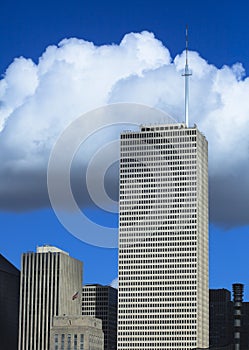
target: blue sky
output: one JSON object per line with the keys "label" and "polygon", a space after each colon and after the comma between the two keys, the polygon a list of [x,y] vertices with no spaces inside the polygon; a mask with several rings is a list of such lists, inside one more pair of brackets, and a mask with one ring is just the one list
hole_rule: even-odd
{"label": "blue sky", "polygon": [[[12,68],[13,74],[5,72],[16,57],[30,58],[37,65],[41,56],[49,45],[57,45],[64,38],[76,38],[91,42],[98,46],[106,45],[119,44],[127,33],[149,31],[167,48],[172,59],[183,52],[185,43],[185,24],[189,25],[189,46],[191,51],[195,51],[207,62],[206,66],[196,55],[192,57],[193,77],[198,75],[198,66],[206,67],[213,80],[215,74],[222,75],[220,69],[225,65],[231,67],[238,62],[242,64],[245,70],[242,75],[238,66],[230,70],[241,76],[236,83],[230,83],[231,76],[230,72],[223,78],[222,89],[224,84],[233,86],[236,91],[244,84],[242,90],[247,88],[246,79],[249,74],[249,51],[248,36],[249,32],[247,16],[249,8],[247,1],[214,1],[202,2],[193,0],[188,2],[156,1],[64,1],[9,1],[3,0],[0,16],[0,72],[4,80],[8,75],[9,93],[20,93],[20,88],[13,90],[14,82],[22,63]],[[239,175],[245,174],[248,169],[244,159],[248,160],[248,146],[246,155],[241,161],[238,172],[234,170],[237,163],[229,163],[229,148],[223,152],[222,144],[219,158],[211,148],[211,174],[216,180],[211,182],[213,190],[210,199],[212,206],[210,230],[210,288],[231,288],[231,284],[235,282],[245,283],[247,300],[249,287],[248,264],[248,247],[249,209],[247,191],[243,191],[243,185],[248,186],[248,178]],[[41,200],[37,206],[31,204],[41,193],[36,190],[28,196],[19,188],[11,193],[12,205],[3,205],[6,187],[14,185],[5,179],[3,185],[5,192],[1,192],[2,202],[0,216],[0,252],[19,268],[21,252],[34,251],[37,245],[46,244],[53,244],[69,252],[72,256],[84,261],[84,282],[109,284],[117,275],[117,249],[108,249],[91,246],[74,237],[61,225],[53,211]],[[2,131],[2,159],[7,158],[5,135],[19,141],[18,115],[21,115],[19,99],[13,100],[5,94],[2,103],[0,86],[0,108],[6,107],[14,109],[12,115],[6,124],[9,131]],[[111,101],[145,102],[140,97],[132,99],[128,92],[135,86],[140,86],[141,80],[131,81],[137,68],[129,74],[129,79],[116,85]],[[241,133],[241,144],[247,143],[247,121],[238,119],[235,123],[238,133],[236,140],[236,149],[240,147],[238,141]],[[161,58],[160,62],[155,59],[152,69],[148,60],[145,65],[144,71],[163,69],[161,61],[168,56],[156,42],[155,51]],[[208,123],[208,116],[213,117],[212,110],[203,123],[201,117],[209,107],[197,104],[200,121],[193,119],[209,133],[212,127]],[[106,216],[104,212],[94,211],[95,220],[115,227],[117,219],[114,215]],[[209,85],[207,76],[202,80],[192,82],[193,95],[199,85],[204,93]],[[26,66],[20,77],[21,81],[33,70],[33,66]],[[27,182],[32,186],[33,173],[28,168],[25,174]],[[221,169],[227,166],[233,168],[229,177],[225,177]],[[28,129],[26,134],[33,133],[33,126],[38,123],[34,116]],[[20,181],[25,190],[22,175],[16,167],[17,176],[12,181]],[[79,103],[75,109],[76,117],[86,111]],[[235,205],[242,208],[233,219],[233,197]],[[238,107],[238,115],[244,114],[240,103],[227,110]],[[215,190],[225,197],[223,201],[214,195]],[[229,88],[221,95],[229,100]],[[27,77],[27,90],[34,83]],[[133,37],[129,37],[128,45],[133,45]],[[228,185],[222,190],[218,190],[226,181]],[[100,99],[96,107],[107,101]],[[104,79],[103,75],[97,72],[95,76]],[[23,202],[22,208],[13,204]],[[104,66],[108,73],[108,60]],[[214,74],[212,66],[219,70]],[[145,84],[151,80],[148,74]],[[70,74],[63,68],[59,67],[66,74]],[[51,85],[46,85],[53,94]],[[210,147],[219,143],[211,142]],[[24,145],[27,152],[28,142]],[[239,94],[235,92],[234,99]],[[237,188],[236,183],[242,185]],[[66,120],[64,126],[70,121]],[[45,108],[43,103],[40,108]],[[239,204],[240,195],[242,199]]]}

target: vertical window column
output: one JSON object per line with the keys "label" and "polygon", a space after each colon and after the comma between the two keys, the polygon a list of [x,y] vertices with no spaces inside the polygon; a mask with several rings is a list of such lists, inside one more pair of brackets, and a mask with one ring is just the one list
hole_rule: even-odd
{"label": "vertical window column", "polygon": [[84,335],[82,334],[80,334],[80,350],[84,350]]}

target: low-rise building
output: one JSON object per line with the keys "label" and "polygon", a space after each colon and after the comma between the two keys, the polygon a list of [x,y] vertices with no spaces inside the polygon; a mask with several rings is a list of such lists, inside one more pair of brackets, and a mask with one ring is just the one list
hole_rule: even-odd
{"label": "low-rise building", "polygon": [[50,333],[50,350],[104,350],[104,334],[102,330],[102,321],[96,318],[88,316],[68,316],[57,316],[53,318],[53,322]]}

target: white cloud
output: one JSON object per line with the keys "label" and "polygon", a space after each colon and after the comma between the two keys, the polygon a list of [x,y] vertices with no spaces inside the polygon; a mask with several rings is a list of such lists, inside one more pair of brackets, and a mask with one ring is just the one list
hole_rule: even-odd
{"label": "white cloud", "polygon": [[[110,45],[96,46],[92,43],[74,38],[62,40],[57,46],[49,46],[43,54],[36,65],[30,59],[20,58],[14,60],[7,70],[4,77],[0,82],[0,160],[2,165],[0,173],[0,208],[5,209],[23,209],[24,202],[27,208],[48,205],[46,190],[46,168],[50,150],[56,139],[69,123],[85,112],[109,103],[122,102],[131,102],[144,104],[164,110],[181,122],[184,115],[184,79],[181,75],[184,68],[184,54],[180,53],[172,60],[168,49],[149,32],[127,34],[119,45]],[[225,65],[220,69],[210,64],[196,52],[189,52],[189,63],[192,73],[190,80],[190,124],[196,123],[201,131],[205,134],[209,142],[211,205],[211,219],[224,225],[249,224],[248,211],[249,181],[248,173],[249,169],[249,81],[241,64],[237,63],[231,67]]]}
{"label": "white cloud", "polygon": [[26,99],[34,94],[38,84],[37,68],[33,62],[29,59],[25,59],[22,57],[15,60],[9,67],[6,72],[4,79],[0,81],[0,99],[1,103],[0,116],[0,132],[2,128],[3,129],[5,121],[11,114],[16,109],[20,106],[25,103]]}
{"label": "white cloud", "polygon": [[118,278],[115,278],[110,284],[110,286],[116,289],[118,289]]}

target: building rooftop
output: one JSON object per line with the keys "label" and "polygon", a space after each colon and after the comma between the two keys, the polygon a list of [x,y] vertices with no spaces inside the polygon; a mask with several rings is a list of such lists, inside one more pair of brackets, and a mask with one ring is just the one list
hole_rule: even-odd
{"label": "building rooftop", "polygon": [[56,247],[49,245],[44,245],[42,246],[37,246],[36,251],[38,253],[46,253],[50,252],[55,253],[57,252],[62,253],[66,255],[68,255],[70,254]]}

